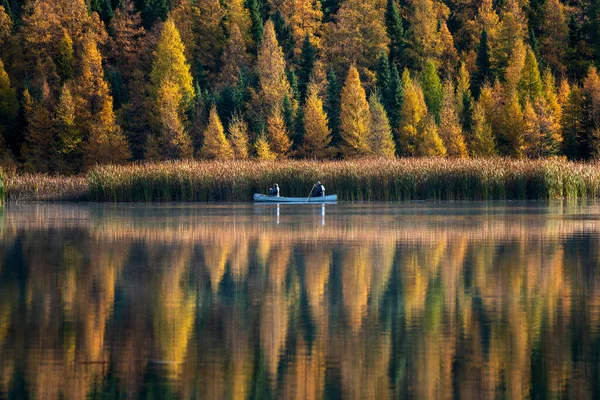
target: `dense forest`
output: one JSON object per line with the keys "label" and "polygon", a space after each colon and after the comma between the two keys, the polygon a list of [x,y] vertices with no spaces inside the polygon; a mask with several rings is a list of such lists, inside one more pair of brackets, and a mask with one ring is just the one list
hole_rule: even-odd
{"label": "dense forest", "polygon": [[406,156],[543,158],[557,156],[587,160],[600,157],[600,78],[596,68],[600,60],[600,0],[381,0],[0,0],[0,120],[2,164],[18,165],[24,171],[74,174],[100,163],[198,158],[219,159],[343,158],[372,156],[387,157]]}

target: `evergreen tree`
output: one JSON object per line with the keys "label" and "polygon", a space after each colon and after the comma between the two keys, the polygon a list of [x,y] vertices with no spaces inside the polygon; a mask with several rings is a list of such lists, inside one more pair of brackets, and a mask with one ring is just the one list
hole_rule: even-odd
{"label": "evergreen tree", "polygon": [[568,48],[568,43],[569,29],[565,12],[564,7],[559,0],[547,0],[545,4],[544,22],[541,26],[540,51],[542,58],[555,74],[560,75],[565,73],[566,69],[564,63]]}
{"label": "evergreen tree", "polygon": [[324,14],[324,22],[330,22],[334,19],[333,18],[337,13],[339,9],[341,0],[321,0],[323,12]]}
{"label": "evergreen tree", "polygon": [[394,158],[396,153],[396,147],[392,133],[392,131],[385,109],[383,105],[375,94],[371,94],[369,99],[370,117],[370,130],[367,142],[372,154],[377,157]]}
{"label": "evergreen tree", "polygon": [[340,126],[340,109],[341,111],[340,102],[341,90],[334,69],[332,68],[328,71],[327,78],[327,100],[325,106],[325,111],[329,118],[329,126],[332,132],[332,144],[339,144],[341,136],[339,128]]}
{"label": "evergreen tree", "polygon": [[370,131],[370,112],[365,91],[361,83],[358,71],[355,66],[351,66],[341,95],[340,130],[342,141],[340,145],[341,154],[345,157],[349,157],[364,156],[370,153],[367,139]]}
{"label": "evergreen tree", "polygon": [[385,19],[388,36],[390,39],[390,58],[393,64],[397,66],[397,67],[405,65],[405,59],[404,50],[406,41],[402,18],[395,0],[387,0],[387,7],[385,15]]}
{"label": "evergreen tree", "polygon": [[475,99],[479,97],[480,90],[485,82],[493,83],[493,76],[491,71],[490,56],[490,50],[488,42],[488,35],[486,30],[483,30],[481,34],[480,41],[478,47],[476,63],[476,70],[472,77],[472,89]]}
{"label": "evergreen tree", "polygon": [[296,41],[293,35],[291,27],[286,23],[286,21],[278,9],[273,16],[271,20],[273,23],[276,34],[277,40],[283,51],[286,60],[291,60],[294,55],[294,50],[296,45]]}
{"label": "evergreen tree", "polygon": [[316,61],[317,51],[316,47],[311,43],[310,38],[307,33],[302,44],[302,49],[300,57],[300,63],[298,71],[300,97],[301,96],[302,100],[306,96],[307,86],[310,80],[315,62]]}
{"label": "evergreen tree", "polygon": [[210,111],[208,125],[204,134],[204,138],[201,152],[204,157],[211,159],[230,159],[234,158],[234,150],[225,135],[223,126],[217,112],[216,106],[214,104]]}
{"label": "evergreen tree", "polygon": [[447,155],[451,157],[464,158],[468,156],[467,148],[462,130],[456,109],[456,101],[453,84],[449,81],[446,81],[444,88],[444,100],[440,118],[440,126],[439,133],[447,150]]}
{"label": "evergreen tree", "polygon": [[229,124],[229,139],[235,159],[249,159],[249,146],[248,127],[241,114],[236,112],[233,116]]}
{"label": "evergreen tree", "polygon": [[421,78],[422,89],[427,107],[429,111],[434,117],[437,123],[440,118],[440,113],[443,101],[443,87],[437,71],[437,68],[433,60],[427,60],[424,67]]}
{"label": "evergreen tree", "polygon": [[579,150],[580,156],[586,159],[597,159],[600,155],[600,137],[598,134],[600,127],[600,77],[597,72],[596,67],[589,67],[588,73],[583,82],[583,129],[580,134],[579,145]]}
{"label": "evergreen tree", "polygon": [[380,95],[383,103],[389,113],[390,100],[387,96],[390,94],[391,80],[390,66],[387,54],[386,53],[382,53],[379,58],[379,61],[375,70],[377,81],[377,88]]}
{"label": "evergreen tree", "polygon": [[582,90],[578,86],[574,86],[570,91],[567,102],[563,110],[563,114],[561,119],[561,123],[563,131],[563,153],[570,159],[577,159],[582,157],[579,146],[581,132],[585,129],[584,124],[585,117],[584,114],[584,100]]}
{"label": "evergreen tree", "polygon": [[168,0],[144,0],[144,7],[142,10],[142,14],[144,25],[147,29],[151,27],[157,19],[166,20],[167,15],[169,10],[168,4]]}
{"label": "evergreen tree", "polygon": [[491,157],[496,155],[496,147],[491,125],[489,123],[485,115],[484,109],[481,103],[477,102],[474,107],[473,112],[473,117],[471,138],[470,145],[471,155],[474,157]]}
{"label": "evergreen tree", "polygon": [[392,64],[390,72],[390,84],[387,95],[388,102],[387,109],[388,115],[393,129],[398,129],[400,122],[400,114],[403,96],[403,92],[402,81],[398,70],[396,66]]}
{"label": "evergreen tree", "polygon": [[249,5],[251,25],[251,34],[254,45],[257,50],[259,49],[262,43],[264,31],[264,27],[259,5],[259,0],[249,0]]}
{"label": "evergreen tree", "polygon": [[323,109],[323,102],[319,95],[318,87],[313,83],[309,83],[306,100],[303,110],[303,123],[304,133],[301,145],[299,149],[299,154],[306,158],[318,158],[316,159],[328,158],[331,154],[329,147],[331,140],[331,131],[328,126],[328,119]]}
{"label": "evergreen tree", "polygon": [[285,158],[287,157],[292,146],[292,143],[280,108],[274,107],[267,121],[267,127],[268,139],[271,151],[275,154],[277,158]]}
{"label": "evergreen tree", "polygon": [[461,63],[458,76],[457,83],[456,99],[458,116],[464,132],[470,131],[472,126],[472,116],[474,99],[473,98],[470,89],[470,83],[471,79],[465,63]]}

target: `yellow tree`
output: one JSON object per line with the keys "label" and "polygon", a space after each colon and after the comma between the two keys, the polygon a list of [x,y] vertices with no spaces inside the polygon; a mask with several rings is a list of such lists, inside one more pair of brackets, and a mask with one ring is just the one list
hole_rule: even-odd
{"label": "yellow tree", "polygon": [[491,157],[496,155],[496,147],[491,125],[487,120],[484,109],[480,102],[477,102],[474,107],[472,119],[473,125],[471,135],[471,155],[474,157]]}
{"label": "yellow tree", "polygon": [[138,64],[140,57],[145,45],[146,33],[142,25],[142,21],[141,14],[136,11],[132,0],[124,0],[121,7],[117,9],[114,16],[111,21],[110,28],[113,33],[111,44],[112,53],[121,69],[122,76],[131,78],[134,74]]}
{"label": "yellow tree", "polygon": [[234,158],[234,152],[232,147],[225,135],[223,126],[217,112],[216,106],[214,104],[210,111],[208,125],[204,133],[203,143],[201,152],[204,157],[211,159],[230,159]]}
{"label": "yellow tree", "polygon": [[331,149],[328,147],[331,141],[331,131],[328,127],[328,118],[323,108],[323,102],[319,94],[319,87],[314,83],[309,83],[307,90],[307,96],[303,111],[303,116],[304,136],[299,151],[300,155],[306,158],[326,158],[332,155]]}
{"label": "yellow tree", "polygon": [[401,126],[399,130],[400,148],[400,153],[404,156],[412,156],[417,154],[417,141],[422,124],[427,114],[427,109],[422,89],[419,84],[411,79],[409,72],[405,70],[402,77],[404,92],[404,98],[402,104],[400,115]]}
{"label": "yellow tree", "polygon": [[490,50],[490,55],[492,67],[495,71],[499,67],[501,57],[500,34],[503,29],[503,25],[493,5],[493,0],[483,0],[479,8],[475,23],[477,27],[475,42],[480,38],[482,32],[485,30],[488,37],[488,43]]}
{"label": "yellow tree", "polygon": [[516,90],[511,93],[507,93],[502,107],[498,112],[499,121],[496,124],[504,143],[502,147],[504,154],[512,157],[519,158],[523,157],[524,143],[524,128],[523,113]]}
{"label": "yellow tree", "polygon": [[456,108],[456,101],[453,84],[449,80],[444,83],[444,101],[440,117],[440,128],[439,133],[447,150],[447,155],[451,157],[463,158],[468,156],[467,148]]}
{"label": "yellow tree", "polygon": [[273,107],[271,114],[267,120],[267,132],[271,151],[275,154],[277,158],[286,158],[292,146],[292,142],[289,136],[283,116],[283,115],[279,107]]}
{"label": "yellow tree", "polygon": [[286,75],[286,64],[282,48],[279,45],[276,36],[273,23],[270,19],[264,26],[264,34],[262,43],[258,53],[256,71],[259,79],[260,89],[259,97],[257,100],[261,105],[261,109],[263,116],[272,112],[273,108],[281,108],[285,97],[292,99],[294,97]]}
{"label": "yellow tree", "polygon": [[370,128],[370,110],[365,91],[361,83],[358,71],[353,64],[349,70],[341,95],[340,130],[342,142],[340,146],[341,153],[345,157],[351,157],[364,156],[370,153],[370,149],[367,140]]}
{"label": "yellow tree", "polygon": [[446,156],[447,152],[443,142],[439,135],[437,126],[433,117],[428,116],[424,124],[421,134],[418,139],[416,155],[423,157],[442,157]]}
{"label": "yellow tree", "polygon": [[338,70],[354,62],[362,69],[366,67],[373,67],[382,52],[388,53],[389,39],[384,21],[385,6],[376,1],[348,0],[342,2],[334,23],[330,23],[326,31],[325,37],[327,41],[326,52],[327,58]]}
{"label": "yellow tree", "polygon": [[263,130],[258,136],[255,142],[254,147],[257,159],[266,161],[271,160],[275,160],[278,156],[273,152],[272,152],[268,141],[265,133]]}
{"label": "yellow tree", "polygon": [[315,34],[319,33],[323,16],[321,8],[321,2],[318,0],[294,0],[290,1],[283,1],[280,7],[280,11],[286,19],[287,23],[291,26],[293,35],[296,43],[296,52],[299,53],[304,39],[307,34],[313,46],[320,47],[320,38]]}
{"label": "yellow tree", "polygon": [[182,107],[186,107],[194,98],[195,94],[192,77],[190,73],[190,67],[186,60],[185,53],[185,48],[175,24],[172,20],[167,20],[164,24],[157,46],[156,55],[150,76],[155,96],[164,79],[170,78],[177,87],[181,94],[183,101]]}
{"label": "yellow tree", "polygon": [[77,172],[80,168],[80,162],[83,140],[82,132],[78,128],[75,123],[76,119],[76,112],[74,100],[71,91],[70,85],[66,84],[62,88],[58,104],[55,111],[55,128],[59,146],[59,150],[63,155],[64,162],[63,171],[72,172]]}
{"label": "yellow tree", "polygon": [[391,158],[395,158],[396,148],[395,143],[393,138],[391,126],[384,107],[377,95],[371,94],[369,99],[370,117],[370,131],[368,135],[368,144],[373,155],[378,157]]}
{"label": "yellow tree", "polygon": [[544,154],[543,147],[544,143],[539,124],[538,117],[531,103],[527,100],[523,109],[523,151],[524,155],[530,158],[541,158]]}
{"label": "yellow tree", "polygon": [[241,114],[236,112],[229,123],[229,140],[233,149],[234,157],[236,159],[247,159],[249,156],[249,148],[248,127]]}
{"label": "yellow tree", "polygon": [[21,152],[25,162],[25,169],[32,173],[34,171],[47,173],[55,171],[57,164],[57,158],[56,143],[52,118],[49,106],[48,90],[47,87],[42,92],[42,98],[38,101],[34,101],[31,96],[27,88],[24,93],[24,108],[27,127],[25,134],[25,141],[22,147]]}
{"label": "yellow tree", "polygon": [[183,101],[181,92],[177,84],[172,80],[168,78],[163,80],[158,90],[157,96],[154,107],[158,124],[158,129],[155,135],[152,136],[147,145],[146,157],[150,159],[169,159],[192,158],[193,152],[191,138],[189,134],[186,130],[184,121],[181,116],[180,105]]}
{"label": "yellow tree", "polygon": [[5,69],[3,61],[0,58],[0,130],[7,137],[14,135],[16,118],[17,118],[19,107],[17,96],[15,88],[12,87],[10,79]]}
{"label": "yellow tree", "polygon": [[102,65],[102,58],[98,50],[94,34],[89,34],[84,41],[81,62],[81,72],[76,81],[76,107],[78,119],[77,125],[81,127],[87,140],[85,147],[85,163],[88,167],[96,164],[109,163],[121,163],[127,161],[131,156],[125,138],[116,122],[113,107],[113,100],[108,85],[104,79],[104,71]]}
{"label": "yellow tree", "polygon": [[223,53],[222,62],[223,66],[220,75],[220,85],[231,85],[237,82],[241,70],[249,65],[249,58],[246,52],[246,45],[238,26],[234,24],[231,28],[229,40],[224,52]]}
{"label": "yellow tree", "polygon": [[[0,49],[4,49],[12,33],[12,20],[11,18],[3,6],[0,6]],[[0,57],[3,55],[0,53]]]}
{"label": "yellow tree", "polygon": [[244,0],[229,0],[227,3],[227,13],[228,31],[231,36],[232,28],[233,26],[237,26],[246,44],[249,44],[251,40],[249,34],[251,26],[251,21],[249,13],[247,9],[244,4]]}
{"label": "yellow tree", "polygon": [[565,65],[564,60],[568,49],[569,31],[567,16],[563,4],[558,0],[547,0],[545,4],[544,22],[540,27],[542,31],[540,39],[540,52],[542,57],[555,74],[565,74]]}

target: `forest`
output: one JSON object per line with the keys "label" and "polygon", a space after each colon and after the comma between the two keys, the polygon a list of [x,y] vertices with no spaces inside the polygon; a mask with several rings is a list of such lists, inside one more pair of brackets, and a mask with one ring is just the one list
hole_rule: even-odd
{"label": "forest", "polygon": [[0,164],[26,172],[77,174],[100,164],[193,159],[340,159],[374,157],[501,157],[538,159],[558,157],[585,161],[600,158],[600,0],[291,0],[0,0]]}

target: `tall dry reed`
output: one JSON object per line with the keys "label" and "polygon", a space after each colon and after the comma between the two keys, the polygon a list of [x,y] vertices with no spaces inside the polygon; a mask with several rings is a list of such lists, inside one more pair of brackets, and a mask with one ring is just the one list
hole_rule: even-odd
{"label": "tall dry reed", "polygon": [[97,167],[89,173],[89,199],[96,201],[140,202],[171,201],[201,202],[212,201],[251,201],[253,193],[264,193],[274,183],[279,183],[283,196],[303,197],[308,195],[314,182],[321,179],[329,193],[338,195],[340,200],[356,201],[441,200],[489,200],[516,199],[597,198],[600,194],[600,163],[578,163],[561,160],[545,160],[473,159],[467,160],[437,159],[371,159],[321,162],[313,161],[281,161],[267,162],[245,161],[188,161]]}

